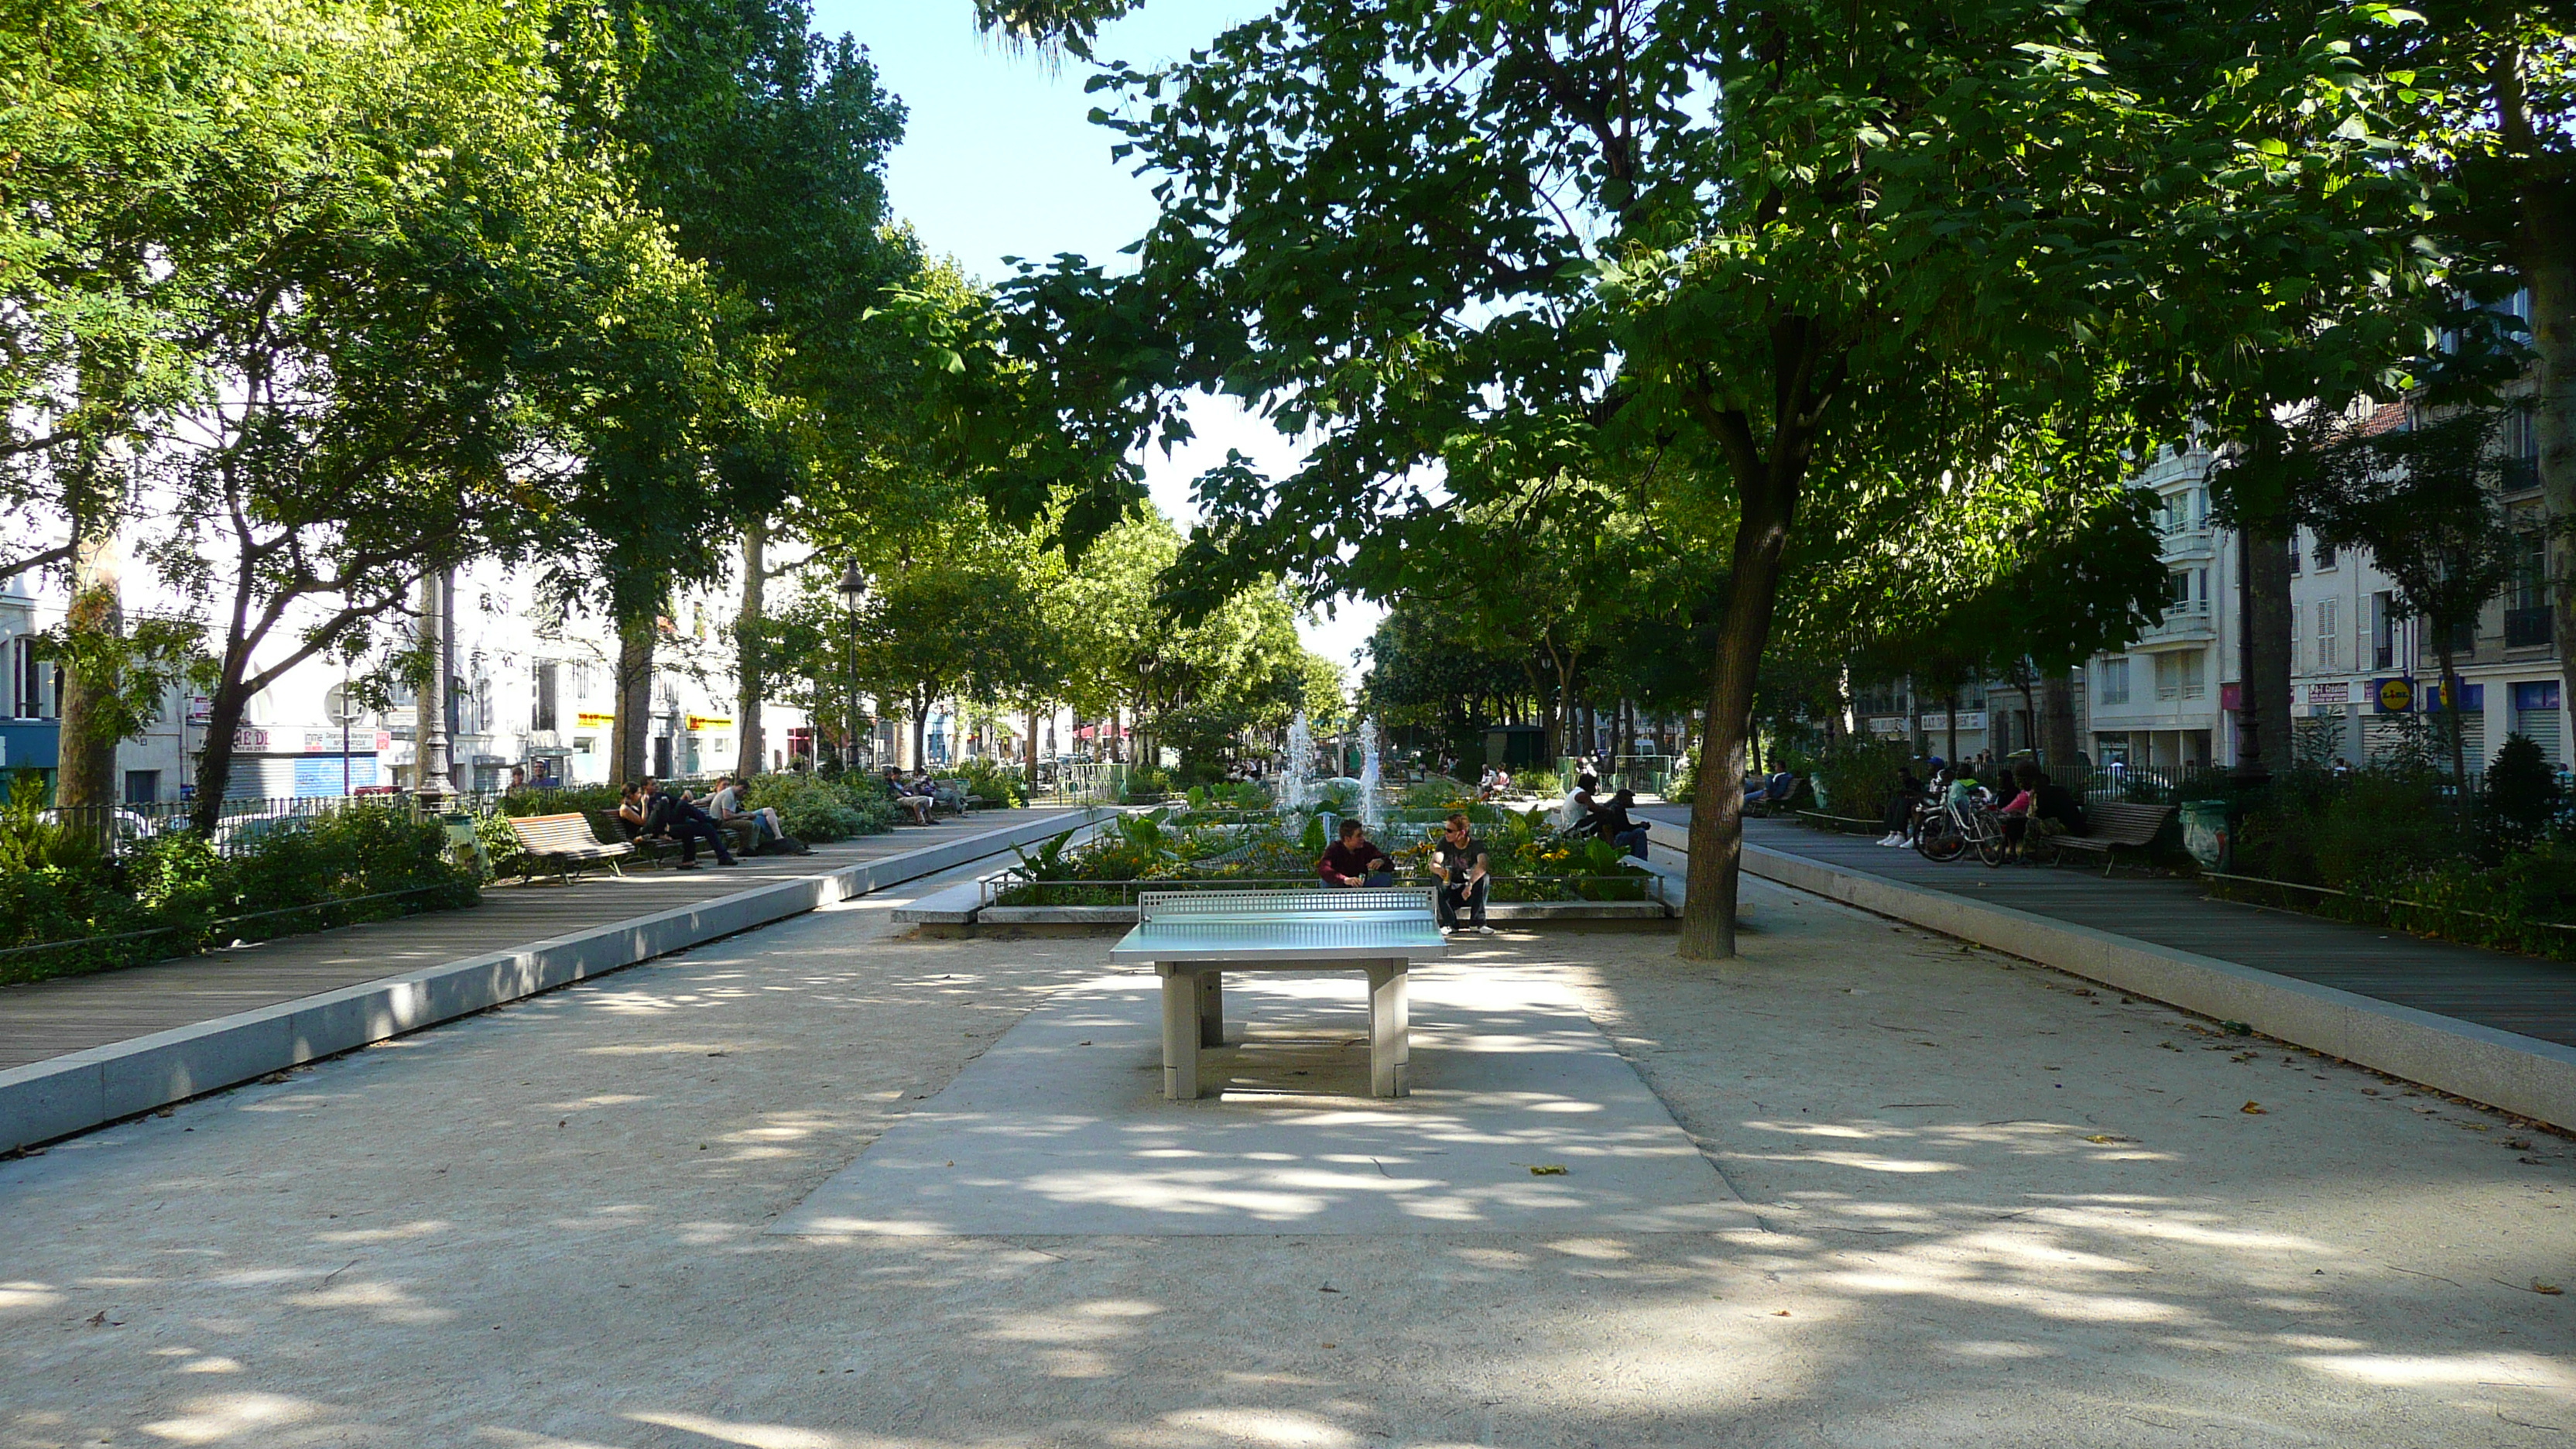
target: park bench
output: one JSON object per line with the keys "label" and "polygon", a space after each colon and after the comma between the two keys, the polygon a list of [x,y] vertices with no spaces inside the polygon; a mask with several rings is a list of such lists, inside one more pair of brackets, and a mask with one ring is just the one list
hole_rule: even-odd
{"label": "park bench", "polygon": [[964,778],[943,778],[930,780],[933,814],[949,809],[962,817],[970,813],[972,803],[969,784]]}
{"label": "park bench", "polygon": [[583,814],[576,813],[510,818],[509,823],[526,864],[522,879],[533,880],[535,865],[549,864],[565,884],[571,884],[588,865],[604,862],[622,877],[621,859],[635,851],[632,845],[621,841],[612,845],[601,840]]}
{"label": "park bench", "polygon": [[587,809],[583,814],[588,821],[595,837],[602,841],[628,843],[637,855],[649,863],[678,853],[677,842],[666,837],[642,836],[634,834],[614,812]]}
{"label": "park bench", "polygon": [[2112,802],[2088,805],[2085,811],[2086,827],[2081,833],[2071,832],[2047,838],[2058,852],[2098,852],[2104,860],[2104,874],[2108,876],[2118,848],[2144,849],[2153,841],[2176,811],[2172,806]]}
{"label": "park bench", "polygon": [[1165,1096],[1176,1101],[1200,1096],[1200,1049],[1223,1045],[1222,978],[1225,971],[1301,971],[1356,969],[1366,974],[1370,1019],[1370,1078],[1373,1097],[1409,1096],[1409,963],[1446,954],[1428,887],[1287,891],[1148,891],[1138,896],[1139,924],[1111,950],[1113,962],[1150,962],[1161,979]]}

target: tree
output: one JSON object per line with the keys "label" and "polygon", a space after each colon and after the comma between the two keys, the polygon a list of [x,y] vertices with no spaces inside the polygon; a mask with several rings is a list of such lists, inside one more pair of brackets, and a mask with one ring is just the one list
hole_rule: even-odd
{"label": "tree", "polygon": [[[2403,262],[2406,185],[2353,121],[2366,89],[2335,26],[2379,24],[2379,11],[2334,14],[2297,42],[2171,81],[2115,73],[2120,35],[2097,36],[2080,9],[2035,3],[1951,10],[1811,4],[1639,8],[1615,1],[1506,12],[1292,0],[1182,64],[1098,81],[1133,100],[1111,123],[1144,166],[1165,175],[1164,210],[1131,281],[1066,263],[1022,276],[1010,295],[1034,327],[1138,362],[1124,418],[1160,418],[1170,389],[1216,387],[1259,402],[1284,430],[1320,439],[1292,478],[1263,479],[1238,462],[1200,480],[1210,517],[1182,568],[1202,603],[1257,571],[1286,570],[1301,587],[1371,586],[1443,501],[1432,479],[1495,437],[1596,460],[1659,458],[1652,491],[1716,542],[1727,590],[1705,676],[1708,776],[1739,771],[1787,559],[1803,518],[1832,517],[1862,501],[1938,512],[1945,474],[1998,455],[2013,432],[2084,413],[2080,437],[2137,449],[2180,430],[2207,341],[2193,337],[2203,275],[2250,287],[2267,326],[2298,327],[2311,302],[2301,289],[2260,285],[2315,260]],[[1684,955],[1729,954],[1740,831],[1733,791],[1717,789],[1696,815]]]}
{"label": "tree", "polygon": [[2480,614],[2512,579],[2520,543],[2498,500],[2501,465],[2494,446],[2498,420],[2492,411],[2472,410],[2421,425],[2382,431],[2347,426],[2321,451],[2315,483],[2302,493],[2300,517],[2325,543],[2365,549],[2390,579],[2397,612],[2427,621],[2440,670],[2440,695],[2458,799],[2468,799],[2456,658],[2460,634],[2473,631]]}

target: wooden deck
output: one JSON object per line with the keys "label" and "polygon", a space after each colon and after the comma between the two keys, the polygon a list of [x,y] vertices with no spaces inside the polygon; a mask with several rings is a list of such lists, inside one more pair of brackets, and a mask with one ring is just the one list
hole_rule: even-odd
{"label": "wooden deck", "polygon": [[437,964],[538,942],[568,932],[644,916],[773,882],[811,875],[1067,811],[1052,807],[1030,810],[989,810],[818,848],[810,856],[755,856],[728,870],[703,853],[694,872],[628,863],[624,879],[599,870],[570,888],[549,881],[488,887],[479,906],[278,939],[236,949],[110,972],[0,987],[0,1070]]}
{"label": "wooden deck", "polygon": [[[1940,890],[2536,1038],[2576,1047],[2576,965],[2469,947],[2292,912],[2210,899],[2193,882],[2123,873],[2104,880],[2098,868],[1986,867],[1972,860],[1936,865],[1910,850],[1875,847],[1873,837],[1829,834],[1787,821],[1747,820],[1747,842],[1920,887]],[[1659,820],[1687,823],[1687,807],[1659,806],[1638,811]]]}

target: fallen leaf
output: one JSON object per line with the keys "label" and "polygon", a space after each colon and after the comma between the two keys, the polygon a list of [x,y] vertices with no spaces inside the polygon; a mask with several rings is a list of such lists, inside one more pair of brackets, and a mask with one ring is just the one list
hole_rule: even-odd
{"label": "fallen leaf", "polygon": [[2133,1140],[2116,1134],[2094,1134],[2087,1136],[2084,1140],[2090,1143],[2104,1145],[2121,1143]]}
{"label": "fallen leaf", "polygon": [[1529,1170],[1532,1175],[1540,1176],[1553,1175],[1565,1175],[1568,1170],[1565,1166],[1557,1164],[1530,1165]]}
{"label": "fallen leaf", "polygon": [[2529,1139],[2519,1138],[2505,1139],[2503,1145],[2511,1150],[2524,1151],[2531,1150],[2533,1144]]}
{"label": "fallen leaf", "polygon": [[96,1327],[104,1325],[107,1319],[106,1310],[102,1310],[86,1321],[89,1327]]}
{"label": "fallen leaf", "polygon": [[2531,1291],[2538,1294],[2550,1296],[2561,1296],[2564,1290],[2560,1286],[2535,1279],[2531,1285]]}
{"label": "fallen leaf", "polygon": [[2241,1114],[2252,1115],[2265,1115],[2267,1110],[2254,1101],[2248,1101],[2239,1109]]}
{"label": "fallen leaf", "polygon": [[1780,1310],[1775,1312],[1770,1316],[1791,1316],[1790,1311],[1786,1310]]}
{"label": "fallen leaf", "polygon": [[1318,1291],[1323,1293],[1338,1294],[1342,1292],[1328,1284],[1319,1287]]}

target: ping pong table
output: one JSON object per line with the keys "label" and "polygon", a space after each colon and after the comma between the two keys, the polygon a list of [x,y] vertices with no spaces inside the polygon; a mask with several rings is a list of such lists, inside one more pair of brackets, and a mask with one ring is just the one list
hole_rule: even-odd
{"label": "ping pong table", "polygon": [[1139,895],[1139,924],[1111,950],[1113,962],[1150,962],[1162,980],[1162,1023],[1165,1096],[1190,1101],[1200,1096],[1199,1052],[1222,1044],[1223,972],[1358,969],[1366,972],[1370,1019],[1370,1078],[1373,1097],[1409,1096],[1408,964],[1445,955],[1429,888],[1355,888],[1342,890],[1145,892]]}

